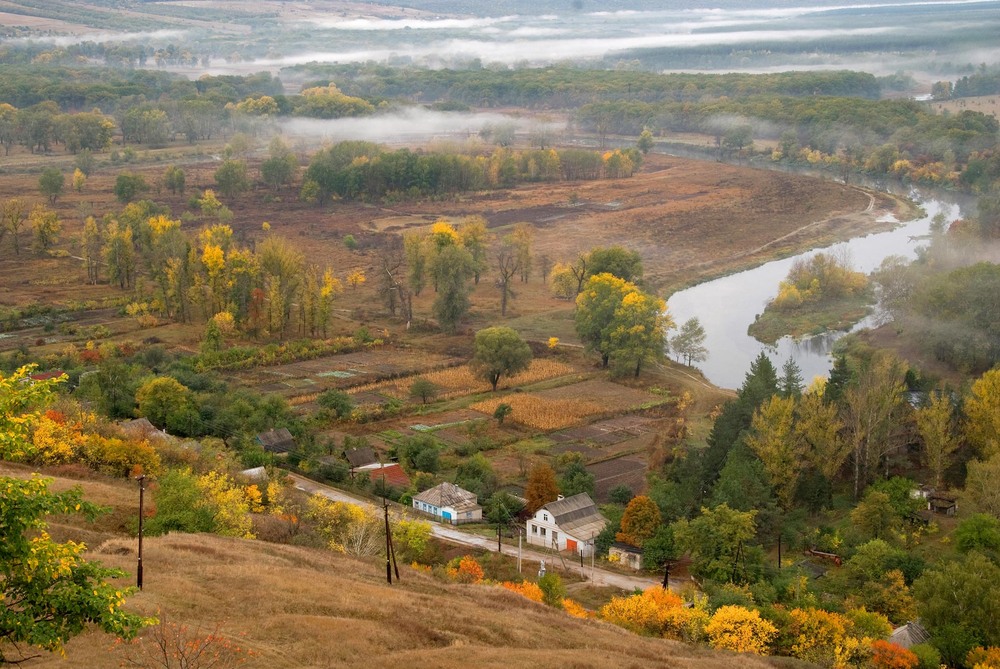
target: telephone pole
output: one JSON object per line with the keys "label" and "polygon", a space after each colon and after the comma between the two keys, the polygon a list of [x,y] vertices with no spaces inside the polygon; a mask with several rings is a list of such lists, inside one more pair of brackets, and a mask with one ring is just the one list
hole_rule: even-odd
{"label": "telephone pole", "polygon": [[144,506],[144,485],[145,475],[143,474],[137,477],[139,488],[139,509],[138,532],[138,552],[137,575],[137,588],[141,591],[143,587],[143,564],[142,560],[143,546],[143,528]]}

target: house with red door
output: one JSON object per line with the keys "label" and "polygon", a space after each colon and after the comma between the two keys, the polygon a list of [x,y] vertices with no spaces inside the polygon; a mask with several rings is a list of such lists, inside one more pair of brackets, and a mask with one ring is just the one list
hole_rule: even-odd
{"label": "house with red door", "polygon": [[594,540],[606,525],[607,521],[587,493],[580,493],[569,497],[560,496],[557,500],[544,505],[527,521],[526,534],[528,543],[571,553],[575,555],[590,556],[594,549]]}

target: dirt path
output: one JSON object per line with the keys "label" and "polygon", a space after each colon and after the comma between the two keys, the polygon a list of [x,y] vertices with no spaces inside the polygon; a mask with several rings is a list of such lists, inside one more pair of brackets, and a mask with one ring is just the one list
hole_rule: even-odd
{"label": "dirt path", "polygon": [[[600,568],[585,562],[582,566],[578,563],[553,553],[515,545],[502,544],[502,551],[505,555],[516,557],[520,554],[521,558],[540,563],[544,562],[550,570],[554,568],[570,571],[581,575],[595,585],[616,587],[628,591],[638,588],[643,589],[661,584],[658,580],[637,575],[623,574]],[[350,494],[339,489],[319,483],[296,474],[287,474],[293,480],[295,487],[311,494],[319,494],[333,500],[359,505],[381,514],[381,507],[370,501]],[[496,540],[484,536],[463,531],[454,527],[431,522],[432,535],[438,539],[465,546],[486,550],[496,550]],[[671,586],[678,589],[690,582],[679,579],[671,579]],[[403,513],[409,513],[408,509],[397,504],[392,504],[396,510]]]}

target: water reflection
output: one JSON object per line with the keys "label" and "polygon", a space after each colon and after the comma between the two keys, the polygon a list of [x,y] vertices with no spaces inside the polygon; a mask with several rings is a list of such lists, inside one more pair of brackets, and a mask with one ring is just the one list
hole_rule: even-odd
{"label": "water reflection", "polygon": [[[795,340],[785,337],[772,346],[760,343],[747,334],[747,329],[769,300],[776,295],[778,285],[796,260],[809,257],[820,251],[849,254],[855,269],[868,273],[877,268],[885,257],[897,255],[912,259],[928,234],[934,217],[940,212],[950,221],[960,216],[959,206],[936,199],[924,199],[916,191],[909,195],[923,206],[926,215],[887,232],[872,234],[768,263],[756,268],[710,281],[676,293],[668,301],[668,308],[674,321],[679,324],[696,316],[705,329],[708,358],[698,366],[712,383],[721,387],[736,388],[741,384],[751,361],[764,350],[779,369],[786,359],[791,358],[798,364],[807,383],[816,376],[826,376],[832,363],[830,352],[833,345],[844,333],[830,332]],[[876,314],[855,327],[872,326],[880,318]]]}

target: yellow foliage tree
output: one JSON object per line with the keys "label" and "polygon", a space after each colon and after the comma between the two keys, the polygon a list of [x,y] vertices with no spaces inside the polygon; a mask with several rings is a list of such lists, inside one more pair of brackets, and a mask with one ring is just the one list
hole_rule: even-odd
{"label": "yellow foliage tree", "polygon": [[797,608],[791,611],[792,624],[790,632],[794,639],[790,653],[795,657],[827,666],[832,665],[836,647],[842,646],[850,625],[849,621],[838,614],[814,608],[805,609]]}
{"label": "yellow foliage tree", "polygon": [[967,398],[964,407],[966,416],[965,435],[968,441],[979,450],[984,460],[1000,452],[1000,366],[985,373],[973,383],[970,394]]}
{"label": "yellow foliage tree", "polygon": [[197,485],[213,509],[215,525],[219,534],[251,539],[255,538],[252,532],[252,523],[250,515],[250,506],[244,489],[236,484],[227,474],[215,471],[211,471],[198,478]]}
{"label": "yellow foliage tree", "polygon": [[711,617],[705,629],[710,645],[714,648],[761,655],[766,653],[770,643],[777,635],[777,628],[771,623],[761,617],[759,612],[734,605],[727,605],[719,608]]}

